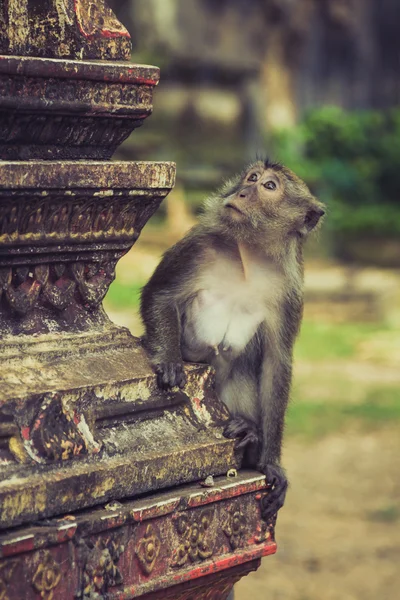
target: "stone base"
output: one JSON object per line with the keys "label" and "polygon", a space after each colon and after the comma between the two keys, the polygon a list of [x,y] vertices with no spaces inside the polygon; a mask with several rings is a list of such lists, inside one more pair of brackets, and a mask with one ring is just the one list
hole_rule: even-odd
{"label": "stone base", "polygon": [[228,417],[227,408],[215,397],[210,368],[204,365],[187,366],[188,383],[184,391],[159,392],[154,374],[139,340],[134,339],[127,330],[111,327],[93,334],[59,334],[16,340],[3,344],[0,360],[0,440],[0,528],[35,520],[121,498],[225,473],[231,468],[239,466],[239,456],[235,455],[233,441],[223,437],[222,430]]}
{"label": "stone base", "polygon": [[43,523],[41,527],[32,526],[0,535],[0,589],[9,600],[34,600],[38,597],[88,600],[106,598],[110,600],[129,600],[133,598],[184,600],[225,600],[237,580],[259,566],[260,558],[276,552],[273,525],[261,521],[259,502],[263,494],[267,493],[264,475],[249,471],[230,479],[225,476],[216,478],[214,488],[205,488],[198,484],[193,484],[140,499],[110,503],[95,510],[71,514]]}

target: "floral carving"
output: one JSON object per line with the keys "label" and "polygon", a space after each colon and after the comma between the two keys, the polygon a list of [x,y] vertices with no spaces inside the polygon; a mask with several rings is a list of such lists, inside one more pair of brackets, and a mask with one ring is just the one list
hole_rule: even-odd
{"label": "floral carving", "polygon": [[8,277],[6,283],[2,285],[10,307],[18,314],[23,315],[27,314],[35,305],[38,299],[43,286],[47,283],[48,275],[48,265],[39,265],[31,269],[28,267],[16,267]]}
{"label": "floral carving", "polygon": [[7,587],[11,580],[13,573],[18,561],[16,560],[9,560],[5,561],[0,561],[0,600],[9,600],[7,592]]}
{"label": "floral carving", "polygon": [[45,552],[43,557],[33,577],[32,584],[34,588],[44,600],[52,600],[54,596],[54,590],[60,582],[61,576],[61,569],[49,552]]}
{"label": "floral carving", "polygon": [[245,517],[243,513],[240,509],[230,509],[228,513],[227,517],[222,527],[225,534],[228,537],[231,548],[234,550],[243,544],[243,540],[246,527],[246,521]]}
{"label": "floral carving", "polygon": [[177,520],[176,527],[178,533],[180,537],[180,545],[175,553],[172,565],[178,567],[183,566],[189,560],[194,563],[197,560],[204,560],[211,557],[214,550],[210,547],[209,543],[206,539],[206,535],[210,525],[213,514],[212,510],[208,509],[198,513],[192,513],[190,516],[186,514],[180,515]]}
{"label": "floral carving", "polygon": [[148,575],[153,571],[156,561],[160,551],[161,543],[159,538],[151,524],[148,524],[144,537],[139,540],[136,550],[136,554],[140,565],[144,572]]}
{"label": "floral carving", "polygon": [[92,545],[83,573],[83,593],[79,596],[84,600],[93,600],[93,598],[103,598],[108,589],[114,586],[119,585],[123,582],[123,578],[117,564],[121,555],[124,551],[124,546],[120,540],[111,539],[104,540],[102,539],[97,540],[95,545]]}
{"label": "floral carving", "polygon": [[68,277],[68,272],[67,265],[61,263],[57,263],[49,266],[49,277],[43,288],[43,300],[60,311],[66,308],[73,300],[76,287],[76,283]]}

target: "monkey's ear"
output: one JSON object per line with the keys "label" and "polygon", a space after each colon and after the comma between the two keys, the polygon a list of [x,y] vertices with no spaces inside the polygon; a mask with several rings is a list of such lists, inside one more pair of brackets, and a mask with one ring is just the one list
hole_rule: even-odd
{"label": "monkey's ear", "polygon": [[308,210],[304,219],[303,225],[300,227],[299,232],[302,235],[306,235],[315,228],[318,223],[320,219],[325,213],[324,209],[317,207]]}

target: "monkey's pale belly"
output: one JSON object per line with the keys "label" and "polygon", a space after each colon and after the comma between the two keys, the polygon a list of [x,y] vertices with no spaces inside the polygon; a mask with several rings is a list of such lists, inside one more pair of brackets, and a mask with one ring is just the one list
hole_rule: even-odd
{"label": "monkey's pale belly", "polygon": [[234,299],[207,291],[201,291],[186,309],[183,330],[183,353],[186,360],[198,361],[207,360],[210,355],[228,352],[232,354],[239,354],[245,347],[254,335],[258,327],[265,318],[265,310],[260,303],[254,302],[245,304],[238,299]]}

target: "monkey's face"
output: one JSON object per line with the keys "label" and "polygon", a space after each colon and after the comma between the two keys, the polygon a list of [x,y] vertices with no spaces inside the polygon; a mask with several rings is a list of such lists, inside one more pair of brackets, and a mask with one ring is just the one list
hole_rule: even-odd
{"label": "monkey's face", "polygon": [[323,204],[314,197],[304,182],[291,171],[285,167],[269,163],[257,162],[249,167],[237,181],[227,190],[222,195],[223,200],[219,210],[220,217],[226,224],[230,224],[235,230],[251,230],[266,234],[277,233],[282,236],[292,234],[305,235],[315,228],[324,212]]}

